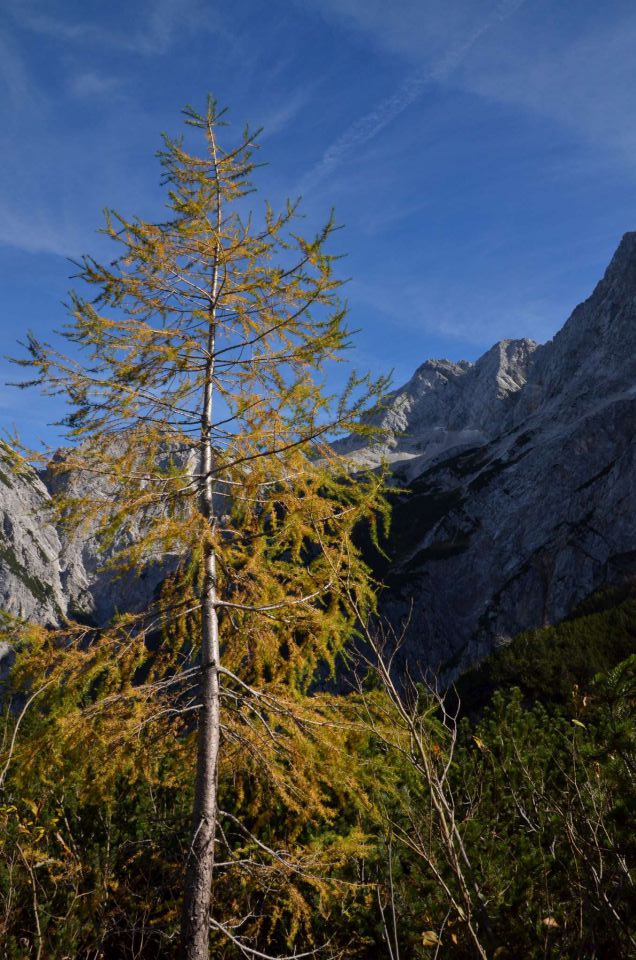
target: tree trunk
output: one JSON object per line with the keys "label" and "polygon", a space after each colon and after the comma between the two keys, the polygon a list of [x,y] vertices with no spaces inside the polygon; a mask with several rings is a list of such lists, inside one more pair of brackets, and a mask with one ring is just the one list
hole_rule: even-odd
{"label": "tree trunk", "polygon": [[[204,554],[204,579],[202,592],[200,705],[198,715],[197,761],[192,826],[192,838],[187,858],[182,923],[182,960],[209,960],[209,947],[211,886],[214,861],[217,811],[218,759],[220,740],[220,688],[219,675],[220,657],[218,629],[216,559],[213,545],[206,544]],[[211,444],[209,435],[212,409],[211,380],[206,387],[201,444],[200,470],[202,491],[201,509],[211,527],[214,523]],[[211,332],[210,343],[212,353],[214,346],[214,336]]]}
{"label": "tree trunk", "polygon": [[[209,542],[204,546],[204,574],[201,617],[201,655],[200,704],[198,715],[197,761],[192,826],[192,838],[187,858],[182,919],[182,960],[208,960],[209,954],[211,887],[214,864],[217,814],[218,760],[220,741],[220,682],[219,678],[220,656],[218,625],[216,557],[213,544]],[[219,249],[217,245],[210,292],[209,325],[200,436],[200,508],[211,530],[215,523],[213,496],[212,425],[216,335],[216,307],[218,291]],[[217,192],[217,230],[220,231],[220,197]]]}
{"label": "tree trunk", "polygon": [[201,672],[201,703],[199,714],[197,761],[192,827],[192,839],[187,859],[182,924],[182,955],[185,960],[209,960],[209,921],[217,809],[217,768],[220,738],[219,660],[218,625],[216,606],[216,576],[214,551],[210,550],[205,559],[205,578],[203,594]]}
{"label": "tree trunk", "polygon": [[[218,630],[216,560],[213,545],[206,544],[204,554],[204,579],[202,593],[201,625],[200,704],[198,716],[197,760],[192,825],[192,838],[187,858],[182,923],[182,957],[186,960],[209,960],[209,946],[211,887],[214,862],[217,812],[218,760],[220,741],[220,686],[219,677],[220,655]],[[200,466],[202,491],[201,508],[209,524],[213,525],[212,454],[208,428],[211,417],[211,388],[206,389],[205,422],[202,432]]]}

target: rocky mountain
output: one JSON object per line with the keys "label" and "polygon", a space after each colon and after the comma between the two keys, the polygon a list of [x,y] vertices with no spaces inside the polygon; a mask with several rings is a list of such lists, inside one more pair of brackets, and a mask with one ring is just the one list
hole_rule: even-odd
{"label": "rocky mountain", "polygon": [[[409,658],[455,673],[519,631],[562,619],[590,592],[636,573],[636,232],[623,239],[602,281],[549,344],[539,345],[529,340],[502,340],[475,363],[429,360],[419,367],[407,384],[392,394],[376,420],[384,429],[383,440],[369,447],[354,439],[342,441],[338,449],[356,465],[389,462],[399,484],[409,490],[396,496],[393,528],[387,548],[390,560],[378,562],[378,574],[384,579],[383,610],[395,624],[407,622],[404,651]],[[60,482],[93,482],[85,478],[63,481],[37,473],[5,447],[0,450],[0,606],[14,615],[52,624],[73,609],[102,623],[117,609],[139,609],[150,600],[167,568],[160,558],[142,574],[118,579],[103,569],[103,558],[94,537],[70,538],[57,529],[50,510],[51,492]]]}
{"label": "rocky mountain", "polygon": [[407,622],[405,655],[456,672],[517,632],[562,619],[593,590],[636,574],[636,232],[625,235],[605,275],[587,301],[577,307],[555,339],[541,346],[525,340],[500,342],[474,364],[435,361],[424,364],[404,387],[395,391],[381,417],[389,436],[373,449],[349,449],[356,462],[375,463],[386,454],[398,479],[409,485],[409,492],[398,497],[389,547],[390,561],[379,570],[386,582],[384,610],[396,624]]}
{"label": "rocky mountain", "polygon": [[[107,548],[97,538],[94,524],[89,523],[85,529],[71,530],[56,522],[52,497],[58,492],[71,496],[80,495],[108,501],[116,499],[116,493],[109,481],[89,470],[64,474],[51,469],[39,473],[4,444],[0,442],[0,609],[12,616],[52,626],[58,625],[69,617],[96,624],[106,624],[117,611],[139,611],[147,608],[176,560],[162,556],[150,557],[142,570],[120,573],[107,566],[114,555],[136,537],[140,521],[119,533]],[[11,645],[0,641],[0,684],[12,660]]]}
{"label": "rocky mountain", "polygon": [[416,477],[428,462],[448,455],[455,449],[480,445],[489,442],[501,432],[502,422],[528,378],[538,346],[533,340],[503,340],[496,344],[474,364],[465,361],[429,360],[422,364],[407,383],[388,398],[381,413],[370,420],[382,430],[382,440],[368,447],[361,437],[347,438],[336,445],[340,452],[351,457],[354,464],[377,467],[384,460],[403,477]]}
{"label": "rocky mountain", "polygon": [[[177,558],[158,554],[147,557],[143,569],[121,573],[109,564],[120,551],[136,541],[150,519],[149,511],[132,518],[107,546],[98,538],[95,522],[89,522],[78,530],[56,522],[53,501],[56,495],[116,503],[118,494],[113,482],[91,469],[90,459],[85,470],[61,471],[52,463],[48,469],[38,472],[0,441],[0,609],[14,616],[49,625],[59,624],[67,615],[100,625],[109,621],[116,612],[144,610],[155,596],[167,573],[176,567]],[[166,450],[158,465],[161,470],[176,464],[186,473],[193,474],[197,468],[198,456],[193,450]],[[216,512],[221,513],[226,506],[225,497],[216,498]],[[53,459],[63,463],[63,450]]]}
{"label": "rocky mountain", "polygon": [[49,492],[36,472],[10,450],[6,444],[0,443],[0,608],[15,616],[47,623],[56,621],[68,605],[62,578],[62,545],[52,517]]}

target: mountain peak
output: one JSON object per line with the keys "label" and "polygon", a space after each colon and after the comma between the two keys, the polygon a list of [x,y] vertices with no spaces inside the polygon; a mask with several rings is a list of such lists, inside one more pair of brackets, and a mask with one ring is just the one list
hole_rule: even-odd
{"label": "mountain peak", "polygon": [[623,278],[628,280],[631,286],[636,287],[636,231],[631,231],[624,234],[608,266],[604,277],[601,283],[613,280],[619,278]]}
{"label": "mountain peak", "polygon": [[538,346],[536,342],[527,338],[520,339],[507,339],[499,341],[478,359],[474,365],[475,377],[488,379],[500,398],[517,391],[524,385],[527,379],[533,355]]}
{"label": "mountain peak", "polygon": [[599,403],[613,395],[632,390],[636,381],[636,232],[629,232],[624,235],[601,280],[586,301],[577,306],[561,330],[539,352],[533,375],[533,402],[535,406],[539,395],[542,401],[557,402],[564,416],[577,415],[581,402],[585,404],[592,394]]}
{"label": "mountain peak", "polygon": [[501,429],[501,422],[508,409],[507,401],[521,390],[528,379],[537,345],[532,339],[501,340],[474,363],[463,360],[456,362],[445,359],[428,360],[419,366],[409,381],[390,395],[383,410],[373,421],[383,429],[385,435],[380,442],[369,445],[367,441],[353,437],[338,443],[335,449],[344,454],[354,454],[354,462],[375,465],[384,459],[393,463],[402,462],[410,474],[421,471],[426,463],[456,448],[481,445],[489,441]]}

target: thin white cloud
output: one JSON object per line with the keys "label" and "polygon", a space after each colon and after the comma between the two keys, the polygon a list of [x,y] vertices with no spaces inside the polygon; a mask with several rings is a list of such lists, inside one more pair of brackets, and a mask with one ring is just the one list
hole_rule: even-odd
{"label": "thin white cloud", "polygon": [[314,91],[314,85],[300,89],[282,102],[265,112],[259,125],[263,127],[263,136],[259,139],[263,142],[278,134],[288,126],[309,101]]}
{"label": "thin white cloud", "polygon": [[349,288],[351,304],[359,309],[378,311],[389,319],[392,329],[401,330],[407,338],[427,336],[483,351],[502,339],[528,337],[544,343],[560,328],[574,305],[555,296],[538,297],[529,285],[524,286],[517,276],[512,283],[501,283],[492,289],[485,289],[478,283],[465,282],[461,288],[443,281],[415,281],[400,277],[377,285],[353,282]]}
{"label": "thin white cloud", "polygon": [[[431,61],[440,68],[439,75],[427,77],[426,70],[415,71],[400,90],[347,131],[330,149],[310,174],[331,171],[357,147],[362,145],[420,96],[428,82],[436,80],[479,97],[506,104],[549,121],[591,147],[582,165],[595,162],[592,157],[605,157],[608,163],[636,173],[636,62],[636,17],[632,1],[615,0],[579,16],[576,4],[563,4],[557,14],[549,0],[535,0],[525,5],[522,17],[511,17],[522,4],[511,0],[492,9],[493,0],[393,0],[389,6],[385,0],[310,0],[328,20],[350,27],[384,51],[409,62]],[[507,23],[495,32],[482,25],[492,17]],[[466,36],[467,50],[451,41],[456,36]],[[438,54],[446,46],[448,54]]]}
{"label": "thin white cloud", "polygon": [[22,26],[34,32],[62,41],[83,44],[96,44],[146,56],[164,55],[181,35],[203,25],[208,19],[209,11],[201,0],[151,0],[150,4],[146,4],[146,14],[143,18],[143,26],[136,29],[107,29],[100,25],[84,22],[70,22],[62,17],[40,12],[37,7],[30,11],[14,11],[15,20]]}
{"label": "thin white cloud", "polygon": [[79,253],[80,245],[74,231],[45,213],[35,211],[31,208],[27,210],[16,209],[5,199],[0,199],[0,246],[7,246],[22,250],[28,253],[46,253],[66,257]]}
{"label": "thin white cloud", "polygon": [[596,23],[585,22],[578,31],[570,30],[547,37],[537,32],[528,32],[514,24],[509,24],[504,43],[484,45],[453,79],[458,86],[482,97],[512,105],[553,121],[606,155],[618,156],[636,172],[636,59],[633,54],[636,43],[636,17],[631,9],[625,15],[605,18]]}
{"label": "thin white cloud", "polygon": [[121,78],[102,75],[94,71],[88,71],[77,74],[73,77],[69,84],[69,91],[72,96],[81,99],[111,95],[119,89],[123,82]]}
{"label": "thin white cloud", "polygon": [[14,106],[20,106],[33,97],[33,88],[27,71],[20,53],[8,39],[0,35],[0,89]]}
{"label": "thin white cloud", "polygon": [[[466,37],[481,29],[481,25],[506,4],[500,0],[392,0],[389,4],[384,0],[309,0],[310,4],[328,20],[353,30],[370,41],[379,49],[419,63],[436,61],[462,37]],[[308,0],[296,0],[305,6]]]}
{"label": "thin white cloud", "polygon": [[428,86],[448,79],[484,34],[519,10],[526,0],[501,0],[494,9],[466,35],[453,43],[434,61],[412,74],[395,93],[385,98],[372,110],[353,123],[327,150],[321,159],[303,178],[300,185],[300,193],[305,192],[327,177],[361,147],[373,139],[397,117],[415,102]]}
{"label": "thin white cloud", "polygon": [[163,54],[171,47],[178,34],[194,27],[195,22],[200,21],[203,8],[198,0],[154,0],[151,6],[149,15],[143,31],[140,31],[135,40],[136,49],[149,55]]}
{"label": "thin white cloud", "polygon": [[87,24],[66,22],[47,14],[34,13],[22,11],[18,17],[17,11],[13,10],[19,24],[35,33],[48,36],[54,39],[69,41],[83,41],[97,38],[98,32],[96,28]]}

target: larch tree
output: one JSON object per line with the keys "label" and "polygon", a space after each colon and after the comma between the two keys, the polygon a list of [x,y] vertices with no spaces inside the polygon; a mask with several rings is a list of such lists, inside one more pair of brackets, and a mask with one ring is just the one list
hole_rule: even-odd
{"label": "larch tree", "polygon": [[[168,588],[153,609],[120,616],[102,631],[102,648],[129,662],[127,693],[152,687],[162,705],[169,693],[172,713],[196,718],[197,755],[191,842],[186,862],[182,922],[182,957],[192,960],[208,957],[211,931],[223,928],[210,905],[219,812],[217,788],[219,758],[231,737],[237,704],[247,704],[263,722],[275,695],[306,690],[321,663],[331,667],[355,626],[349,596],[364,614],[374,605],[371,582],[353,533],[387,515],[381,475],[352,475],[330,445],[335,435],[362,429],[359,418],[385,387],[353,376],[340,398],[327,396],[323,383],[327,365],[342,358],[350,337],[328,246],[334,227],[333,219],[310,241],[292,231],[298,207],[289,202],[280,214],[266,206],[260,220],[246,213],[246,195],[252,191],[255,139],[247,130],[231,148],[221,146],[222,114],[210,98],[204,113],[185,109],[186,122],[206,148],[199,154],[187,150],[185,140],[165,137],[161,157],[169,217],[159,224],[108,213],[104,231],[118,251],[107,265],[85,256],[78,265],[84,293],[72,293],[69,323],[62,333],[74,346],[67,354],[30,338],[28,364],[35,372],[33,378],[48,394],[66,396],[71,408],[65,423],[71,443],[54,468],[76,478],[58,505],[69,527],[80,531],[88,524],[112,549],[111,565],[136,571],[159,558],[170,558]],[[130,650],[175,622],[188,624],[191,635],[176,659],[140,680]],[[61,630],[85,652],[99,641],[67,623]],[[97,494],[92,477],[104,482]]]}

